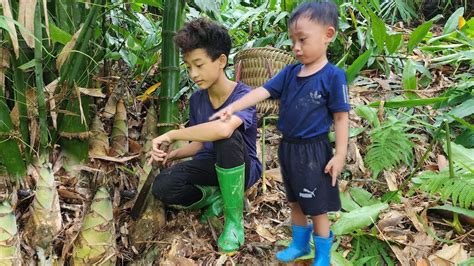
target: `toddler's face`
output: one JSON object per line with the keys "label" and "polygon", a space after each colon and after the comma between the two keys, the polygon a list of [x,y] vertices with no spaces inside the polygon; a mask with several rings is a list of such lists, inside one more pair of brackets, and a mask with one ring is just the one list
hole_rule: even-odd
{"label": "toddler's face", "polygon": [[327,48],[335,33],[334,27],[321,24],[306,17],[301,17],[289,27],[289,36],[292,41],[292,49],[295,55],[300,62],[305,65],[317,62],[320,58],[326,54]]}

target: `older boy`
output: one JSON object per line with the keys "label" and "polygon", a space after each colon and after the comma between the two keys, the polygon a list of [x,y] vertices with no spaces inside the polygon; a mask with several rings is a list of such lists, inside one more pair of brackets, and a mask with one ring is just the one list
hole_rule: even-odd
{"label": "older boy", "polygon": [[[227,64],[231,46],[231,39],[226,29],[205,19],[198,19],[185,24],[175,37],[175,41],[182,51],[189,75],[201,90],[194,93],[190,99],[190,119],[188,128],[170,131],[154,139],[151,155],[155,161],[168,161],[193,156],[192,160],[182,162],[167,169],[157,176],[153,186],[153,194],[167,205],[176,205],[192,209],[207,207],[215,215],[218,211],[220,197],[214,186],[219,186],[224,207],[225,224],[223,232],[218,241],[219,250],[226,253],[235,253],[244,242],[243,207],[244,190],[254,184],[261,175],[261,164],[256,156],[256,136],[257,132],[255,107],[250,107],[236,113],[230,117],[228,122],[207,120],[212,114],[219,111],[252,90],[247,85],[229,80],[224,71]],[[185,146],[167,153],[159,149],[160,144],[164,142],[172,143],[178,140],[191,141]]]}

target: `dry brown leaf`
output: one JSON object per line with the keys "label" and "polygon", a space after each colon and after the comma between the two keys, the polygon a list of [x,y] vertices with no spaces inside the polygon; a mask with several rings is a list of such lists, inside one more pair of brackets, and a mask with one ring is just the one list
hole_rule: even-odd
{"label": "dry brown leaf", "polygon": [[460,243],[456,243],[450,246],[449,246],[445,244],[442,249],[438,251],[434,254],[430,256],[428,258],[432,264],[433,265],[451,265],[455,264],[455,265],[468,259],[469,257],[467,252]]}
{"label": "dry brown leaf", "polygon": [[418,212],[424,209],[422,208],[424,207],[413,207],[410,200],[406,200],[404,203],[404,209],[408,217],[418,232],[422,232],[424,233],[425,231],[421,222],[418,220],[417,213]]}
{"label": "dry brown leaf", "polygon": [[402,254],[412,262],[418,261],[418,260],[423,258],[427,258],[432,248],[435,243],[435,240],[430,236],[425,233],[421,232],[418,232],[414,237],[414,242],[409,244],[405,247]]}
{"label": "dry brown leaf", "polygon": [[260,224],[257,224],[256,227],[256,231],[258,234],[259,235],[265,239],[271,242],[275,242],[276,240],[272,234],[264,227]]}
{"label": "dry brown leaf", "polygon": [[438,170],[440,171],[447,167],[448,166],[448,162],[445,156],[444,156],[440,154],[438,154],[437,159]]}
{"label": "dry brown leaf", "polygon": [[387,185],[390,191],[394,191],[398,190],[397,180],[396,175],[394,172],[390,171],[383,171],[383,174],[385,179],[387,183]]}
{"label": "dry brown leaf", "polygon": [[416,261],[416,266],[430,266],[429,262],[425,259],[423,258]]}
{"label": "dry brown leaf", "polygon": [[382,232],[385,228],[390,227],[397,227],[402,221],[406,216],[405,214],[400,212],[396,210],[389,210],[391,211],[381,214],[379,222],[378,221],[377,226]]}
{"label": "dry brown leaf", "polygon": [[[5,47],[0,47],[0,94],[4,95],[5,81],[5,73],[7,68],[9,68],[9,50]],[[1,39],[1,35],[0,33],[0,37]]]}
{"label": "dry brown leaf", "polygon": [[36,5],[36,0],[19,0],[18,15],[18,23],[24,27],[20,27],[20,32],[24,39],[29,48],[34,48],[35,44],[34,29],[34,25]]}
{"label": "dry brown leaf", "polygon": [[82,27],[72,36],[72,37],[70,41],[65,45],[60,53],[57,58],[56,63],[56,67],[59,72],[61,68],[61,67],[67,59],[69,56],[75,45],[77,41],[77,39],[81,31]]}
{"label": "dry brown leaf", "polygon": [[102,91],[100,88],[86,88],[78,87],[79,90],[81,94],[82,94],[94,97],[102,98],[106,98],[106,96]]}
{"label": "dry brown leaf", "polygon": [[271,179],[281,183],[283,182],[283,178],[282,177],[280,168],[275,168],[273,169],[272,169],[265,171],[265,176],[269,179]]}
{"label": "dry brown leaf", "polygon": [[2,3],[3,10],[3,14],[6,18],[6,23],[8,28],[8,32],[13,46],[16,57],[17,59],[19,56],[19,47],[18,38],[14,23],[12,22],[14,21],[9,2],[8,0],[0,0],[1,5]]}
{"label": "dry brown leaf", "polygon": [[54,93],[58,85],[59,79],[60,78],[56,79],[47,85],[45,86],[45,90],[48,94],[51,117],[53,124],[53,126],[56,130],[57,128],[57,112],[55,111],[56,107],[56,103],[54,97]]}
{"label": "dry brown leaf", "polygon": [[225,265],[223,264],[227,261],[227,257],[228,258],[226,254],[222,254],[216,262],[215,266],[216,265]]}
{"label": "dry brown leaf", "polygon": [[120,163],[124,163],[128,161],[138,157],[140,155],[138,154],[131,156],[123,157],[119,158],[107,156],[102,156],[91,154],[89,154],[89,157],[94,159],[98,159],[108,161]]}

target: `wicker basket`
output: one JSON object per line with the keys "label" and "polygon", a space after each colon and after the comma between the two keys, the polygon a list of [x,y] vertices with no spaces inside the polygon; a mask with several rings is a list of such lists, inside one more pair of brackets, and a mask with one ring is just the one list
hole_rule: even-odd
{"label": "wicker basket", "polygon": [[[244,83],[254,88],[261,86],[268,80],[289,64],[295,63],[296,59],[291,54],[276,48],[259,47],[257,48],[251,48],[240,51],[242,52],[237,53],[234,59],[234,64],[236,72],[236,80]],[[271,113],[273,114],[278,113],[279,106],[278,101],[269,99],[257,104],[257,111],[263,113]]]}

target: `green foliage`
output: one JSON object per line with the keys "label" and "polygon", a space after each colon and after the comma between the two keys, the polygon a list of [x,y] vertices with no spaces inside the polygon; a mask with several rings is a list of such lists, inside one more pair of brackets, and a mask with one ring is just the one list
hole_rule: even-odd
{"label": "green foliage", "polygon": [[380,240],[375,237],[367,235],[360,235],[354,237],[351,242],[351,245],[353,248],[347,257],[354,265],[395,265],[394,261],[390,258],[388,250],[390,249],[387,243]]}
{"label": "green foliage", "polygon": [[443,32],[443,34],[447,34],[452,32],[455,31],[458,25],[459,17],[463,15],[464,13],[464,7],[460,7],[452,14],[445,24]]}
{"label": "green foliage", "polygon": [[444,205],[440,206],[437,206],[429,208],[431,209],[435,209],[446,210],[455,213],[464,215],[471,218],[474,218],[474,210],[467,209],[454,206],[450,205]]}
{"label": "green foliage", "polygon": [[367,63],[372,53],[372,50],[367,50],[354,61],[349,67],[346,72],[347,80],[348,83],[352,83],[360,71]]}
{"label": "green foliage", "polygon": [[375,109],[365,105],[358,105],[355,110],[355,113],[359,116],[365,119],[369,122],[371,126],[375,128],[380,126],[380,122],[377,115],[377,111]]}
{"label": "green foliage", "polygon": [[413,50],[423,39],[427,34],[431,28],[433,23],[434,22],[430,20],[430,21],[424,23],[419,26],[411,33],[410,38],[408,42],[408,53],[410,54]]}
{"label": "green foliage", "polygon": [[412,181],[418,183],[421,189],[433,195],[440,194],[442,202],[443,201],[451,200],[453,205],[459,205],[460,207],[469,208],[474,205],[474,172],[464,172],[458,168],[454,178],[450,178],[448,169],[446,167],[442,172],[437,173],[429,171],[424,172],[417,178]]}
{"label": "green foliage", "polygon": [[382,126],[375,129],[371,132],[371,142],[366,155],[365,162],[372,171],[373,173],[373,178],[376,178],[381,171],[390,169],[396,166],[402,161],[408,163],[412,153],[413,144],[410,139],[411,135],[407,133],[408,126],[399,121],[391,122],[393,121],[387,121],[382,124]]}
{"label": "green foliage", "polygon": [[416,10],[415,2],[411,0],[393,0],[391,1],[384,1],[381,6],[381,13],[383,18],[390,21],[391,25],[392,24],[397,21],[398,17],[399,18],[408,23],[409,23],[418,18],[418,15],[415,10]]}

